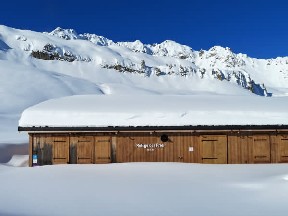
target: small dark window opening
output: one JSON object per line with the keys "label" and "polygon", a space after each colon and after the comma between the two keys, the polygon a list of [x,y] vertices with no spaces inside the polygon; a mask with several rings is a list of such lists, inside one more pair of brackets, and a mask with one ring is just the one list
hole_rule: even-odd
{"label": "small dark window opening", "polygon": [[167,134],[162,134],[161,137],[161,141],[163,142],[167,142],[169,139]]}

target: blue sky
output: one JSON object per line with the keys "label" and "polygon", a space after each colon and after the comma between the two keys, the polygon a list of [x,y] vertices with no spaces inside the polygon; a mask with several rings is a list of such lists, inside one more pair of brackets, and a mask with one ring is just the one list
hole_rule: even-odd
{"label": "blue sky", "polygon": [[207,49],[215,45],[229,47],[236,53],[245,53],[252,57],[259,58],[273,58],[279,56],[288,56],[288,1],[280,0],[237,0],[231,1],[213,0],[160,0],[133,1],[123,0],[104,0],[100,1],[94,0],[73,1],[55,0],[41,1],[37,0],[20,0],[8,1],[1,1],[0,14],[0,24],[16,28],[38,31],[51,31],[57,27],[68,28],[73,28],[79,33],[93,33],[104,36],[114,41],[133,41],[138,39],[145,43],[159,43],[167,39],[176,41],[189,46],[196,50]]}

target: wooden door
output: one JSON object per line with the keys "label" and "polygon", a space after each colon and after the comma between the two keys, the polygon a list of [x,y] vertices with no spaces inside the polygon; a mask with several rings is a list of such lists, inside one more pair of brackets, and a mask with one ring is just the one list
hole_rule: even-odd
{"label": "wooden door", "polygon": [[110,163],[111,161],[111,137],[109,136],[96,136],[95,139],[95,163]]}
{"label": "wooden door", "polygon": [[248,137],[245,135],[229,135],[228,138],[228,163],[231,164],[245,164],[249,163],[249,152],[248,148],[249,144],[248,141]]}
{"label": "wooden door", "polygon": [[175,143],[172,143],[174,148],[173,150],[174,154],[174,161],[180,162],[191,163],[202,163],[202,156],[200,160],[200,148],[199,135],[193,135],[190,133],[179,133],[178,137],[174,137],[173,142],[175,139]]}
{"label": "wooden door", "polygon": [[202,157],[202,163],[211,164],[226,164],[227,162],[227,137],[224,135],[206,135],[200,137],[201,141]]}
{"label": "wooden door", "polygon": [[182,145],[183,157],[183,162],[188,163],[201,163],[202,161],[202,157],[200,161],[199,158],[200,155],[199,150],[199,136],[197,136],[189,134],[184,134],[182,135],[182,139],[183,147]]}
{"label": "wooden door", "polygon": [[177,150],[175,151],[176,153],[176,158],[175,158],[177,162],[184,162],[184,143],[183,136],[178,136],[177,138],[177,142],[175,146],[174,145],[174,150]]}
{"label": "wooden door", "polygon": [[271,158],[270,154],[271,154],[270,140],[268,135],[255,135],[253,136],[252,151],[252,162],[255,163],[269,163],[271,162]]}
{"label": "wooden door", "polygon": [[173,147],[170,151],[171,151],[170,154],[172,153],[173,157],[173,162],[184,162],[184,140],[182,135],[178,133],[176,134],[170,135],[169,138],[170,142],[172,143]]}
{"label": "wooden door", "polygon": [[283,136],[279,136],[278,140],[279,144],[279,148],[278,155],[279,153],[279,158],[278,162],[281,163],[287,163],[288,161],[288,136],[284,137]]}
{"label": "wooden door", "polygon": [[94,137],[92,136],[79,136],[78,139],[76,146],[77,156],[77,164],[88,164],[93,163],[94,159]]}
{"label": "wooden door", "polygon": [[50,138],[52,142],[53,146],[53,161],[52,159],[53,164],[67,164],[69,161],[69,137],[65,136],[54,136]]}

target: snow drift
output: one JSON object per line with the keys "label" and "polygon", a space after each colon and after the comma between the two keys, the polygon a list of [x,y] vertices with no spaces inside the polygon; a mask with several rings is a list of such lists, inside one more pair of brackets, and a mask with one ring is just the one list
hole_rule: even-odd
{"label": "snow drift", "polygon": [[75,165],[59,165],[30,168],[26,167],[12,167],[0,165],[0,215],[39,215],[43,216],[82,215],[103,215],[110,216],[123,215],[132,216],[136,215],[143,216],[151,215],[168,216],[188,215],[207,216],[215,215],[228,216],[260,216],[283,215],[288,209],[287,205],[288,193],[288,183],[287,179],[288,173],[287,165],[283,164],[249,165],[214,165],[174,163],[131,163],[127,164]]}

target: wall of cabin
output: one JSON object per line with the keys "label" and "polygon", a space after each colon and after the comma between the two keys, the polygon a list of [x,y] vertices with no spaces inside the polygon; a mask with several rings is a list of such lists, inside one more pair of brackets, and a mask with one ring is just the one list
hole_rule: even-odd
{"label": "wall of cabin", "polygon": [[151,132],[132,132],[80,133],[30,133],[30,138],[29,153],[30,157],[29,166],[60,164],[92,164],[118,162],[173,162],[196,163],[218,164],[273,163],[288,163],[288,131],[214,131],[188,132],[155,131]]}

